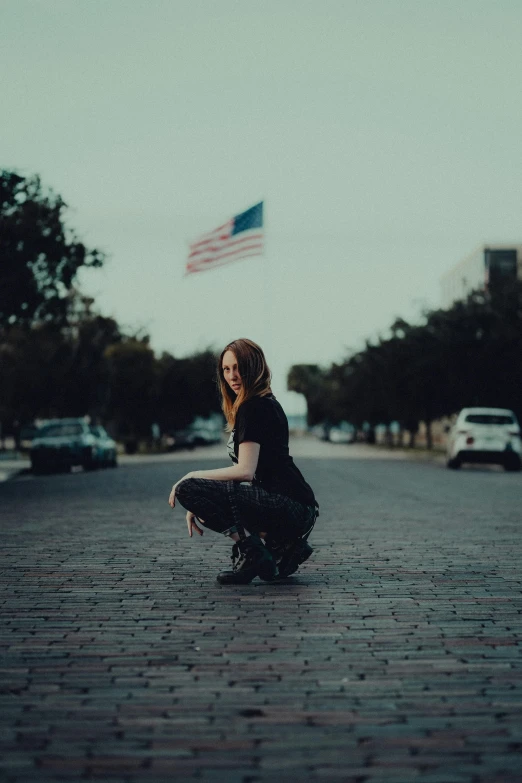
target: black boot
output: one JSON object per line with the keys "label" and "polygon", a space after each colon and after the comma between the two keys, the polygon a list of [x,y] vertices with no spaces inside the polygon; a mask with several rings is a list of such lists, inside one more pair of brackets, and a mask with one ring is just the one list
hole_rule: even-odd
{"label": "black boot", "polygon": [[267,581],[274,579],[278,573],[277,566],[270,552],[257,535],[251,535],[233,545],[232,554],[232,570],[220,572],[217,577],[217,581],[221,584],[249,584],[257,575]]}
{"label": "black boot", "polygon": [[297,571],[298,567],[308,559],[313,552],[312,548],[304,537],[285,542],[268,539],[266,543],[276,562],[278,569],[278,577],[283,578],[289,576]]}
{"label": "black boot", "polygon": [[281,558],[278,562],[279,577],[286,577],[291,575],[297,571],[300,565],[306,561],[310,557],[313,552],[313,548],[308,543],[305,539],[299,539],[284,550]]}

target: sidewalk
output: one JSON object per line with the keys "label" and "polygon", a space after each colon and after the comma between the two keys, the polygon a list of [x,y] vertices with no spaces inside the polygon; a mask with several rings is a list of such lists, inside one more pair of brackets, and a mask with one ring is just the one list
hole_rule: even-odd
{"label": "sidewalk", "polygon": [[21,454],[7,458],[4,457],[4,454],[0,453],[0,482],[6,481],[20,473],[27,470],[30,470],[30,462],[29,458]]}
{"label": "sidewalk", "polygon": [[[410,449],[397,447],[392,449],[383,447],[358,443],[350,444],[334,444],[319,440],[311,435],[291,437],[290,446],[291,454],[296,458],[370,460],[422,460],[444,464],[445,456],[442,452]],[[226,461],[226,451],[224,442],[208,446],[198,447],[193,450],[185,450],[156,454],[119,454],[118,459],[119,465],[132,465],[224,459]],[[20,454],[7,460],[0,454],[0,482],[8,480],[23,472],[30,471],[30,461],[28,456]]]}
{"label": "sidewalk", "polygon": [[[117,461],[121,465],[127,465],[150,464],[168,462],[180,462],[198,460],[213,460],[225,457],[225,446],[221,444],[215,444],[211,446],[199,447],[193,450],[180,451],[158,454],[136,454],[132,455],[120,454]],[[8,480],[21,473],[30,471],[31,465],[29,457],[19,453],[16,457],[6,458],[0,455],[0,482]]]}

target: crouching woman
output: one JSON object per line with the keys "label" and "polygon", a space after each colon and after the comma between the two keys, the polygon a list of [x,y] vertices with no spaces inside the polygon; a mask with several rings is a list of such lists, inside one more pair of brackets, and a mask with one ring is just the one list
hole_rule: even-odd
{"label": "crouching woman", "polygon": [[222,584],[247,584],[257,576],[265,580],[291,575],[313,552],[307,540],[318,514],[318,505],[312,490],[290,456],[288,424],[285,413],[271,391],[271,374],[261,348],[249,339],[237,339],[225,347],[220,356],[217,371],[223,410],[230,435],[227,448],[233,464],[224,468],[190,472],[177,481],[170,494],[169,503],[174,509],[176,498],[185,509],[189,535],[203,534],[203,526],[232,538],[232,569],[219,573],[217,579]]}

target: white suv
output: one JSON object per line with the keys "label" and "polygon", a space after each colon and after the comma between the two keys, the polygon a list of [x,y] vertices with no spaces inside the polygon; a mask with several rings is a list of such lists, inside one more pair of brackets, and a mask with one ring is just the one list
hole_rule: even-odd
{"label": "white suv", "polygon": [[521,459],[522,451],[520,426],[513,411],[501,408],[471,407],[462,409],[448,435],[447,452],[447,467],[454,469],[460,468],[463,463],[479,462],[502,464],[506,470],[519,471],[522,463]]}

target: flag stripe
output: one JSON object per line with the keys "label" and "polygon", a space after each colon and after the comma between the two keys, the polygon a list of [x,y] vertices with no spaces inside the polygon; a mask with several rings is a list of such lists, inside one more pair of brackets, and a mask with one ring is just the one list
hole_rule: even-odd
{"label": "flag stripe", "polygon": [[208,238],[210,238],[214,235],[224,231],[230,231],[233,226],[233,218],[217,228],[211,231],[206,232],[200,236],[195,242],[204,241]]}
{"label": "flag stripe", "polygon": [[199,259],[189,262],[189,266],[193,267],[196,266],[205,266],[221,259],[243,254],[250,250],[256,250],[257,254],[261,254],[263,250],[264,246],[262,242],[258,242],[250,245],[247,244],[243,246],[227,252],[213,255],[207,258]]}
{"label": "flag stripe", "polygon": [[[255,249],[253,250],[247,250],[243,253],[237,255],[235,254],[231,254],[236,257],[229,257],[213,262],[210,268],[219,267],[224,266],[233,262],[242,260],[244,258],[254,256],[262,255],[262,250]],[[191,263],[187,264],[186,273],[202,272],[208,270],[209,266],[204,263],[197,262],[199,263]]]}
{"label": "flag stripe", "polygon": [[194,242],[190,243],[190,247],[194,247],[201,246],[205,245],[213,241],[217,238],[221,238],[225,239],[231,236],[231,232],[233,227],[233,221],[229,221],[229,223],[225,224],[217,229],[211,232],[205,234]]}
{"label": "flag stripe", "polygon": [[263,234],[258,232],[257,233],[248,235],[248,237],[243,237],[240,235],[235,235],[235,238],[227,238],[228,241],[207,245],[208,246],[196,250],[192,250],[189,255],[189,258],[194,258],[201,255],[208,254],[212,254],[215,252],[219,252],[224,246],[231,247],[239,244],[242,242],[252,240],[263,239]]}
{"label": "flag stripe", "polygon": [[210,245],[214,242],[219,241],[225,241],[230,238],[230,233],[224,234],[217,234],[214,236],[203,241],[196,242],[190,245],[191,248],[203,248]]}
{"label": "flag stripe", "polygon": [[201,259],[188,263],[192,267],[201,267],[208,268],[208,265],[228,258],[239,257],[246,253],[250,253],[261,254],[263,250],[263,245],[258,243],[250,246],[245,246],[236,250],[220,254],[219,256],[211,259]]}

